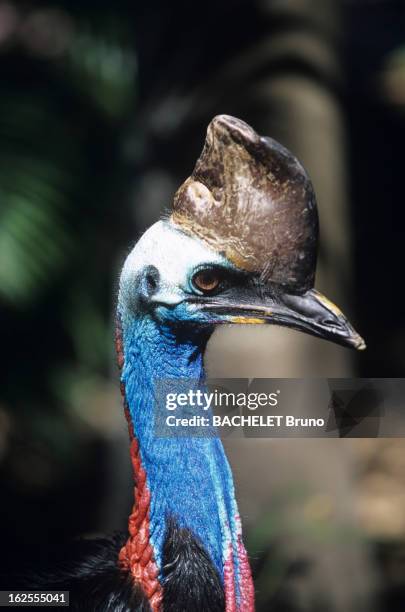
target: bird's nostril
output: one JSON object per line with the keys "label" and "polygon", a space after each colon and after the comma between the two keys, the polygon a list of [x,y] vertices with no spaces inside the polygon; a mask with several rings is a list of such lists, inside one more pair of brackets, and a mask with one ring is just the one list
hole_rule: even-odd
{"label": "bird's nostril", "polygon": [[335,319],[331,318],[325,318],[322,320],[322,324],[330,328],[334,328],[338,329],[340,326],[340,325]]}

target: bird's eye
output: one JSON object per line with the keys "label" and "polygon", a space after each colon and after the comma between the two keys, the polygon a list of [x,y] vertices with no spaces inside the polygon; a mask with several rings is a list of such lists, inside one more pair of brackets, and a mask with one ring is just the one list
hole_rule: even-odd
{"label": "bird's eye", "polygon": [[200,291],[204,293],[212,293],[219,288],[221,281],[220,276],[218,272],[212,269],[207,269],[205,270],[200,270],[193,276],[192,281],[193,285]]}

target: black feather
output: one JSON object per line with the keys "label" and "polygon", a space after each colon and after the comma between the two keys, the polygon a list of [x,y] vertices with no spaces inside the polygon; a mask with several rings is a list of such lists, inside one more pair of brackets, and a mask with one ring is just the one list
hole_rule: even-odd
{"label": "black feather", "polygon": [[128,573],[121,571],[117,564],[118,554],[127,537],[121,534],[106,538],[77,541],[69,553],[69,558],[64,560],[55,560],[49,568],[40,571],[27,573],[23,570],[18,574],[0,577],[1,590],[37,590],[70,591],[70,605],[69,610],[76,612],[150,612],[150,605],[145,595],[140,588],[133,584],[131,577]]}
{"label": "black feather", "polygon": [[193,535],[189,529],[179,527],[173,518],[168,521],[166,538],[163,553],[163,612],[225,612],[225,600],[223,588],[218,573],[203,546]]}

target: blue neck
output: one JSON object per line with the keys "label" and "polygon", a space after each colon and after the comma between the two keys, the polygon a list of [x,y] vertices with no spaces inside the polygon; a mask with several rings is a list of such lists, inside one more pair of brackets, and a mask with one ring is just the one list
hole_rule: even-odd
{"label": "blue neck", "polygon": [[219,438],[178,437],[164,438],[155,436],[153,414],[156,398],[156,384],[160,379],[179,378],[204,379],[203,354],[209,333],[190,335],[190,328],[184,336],[180,330],[163,326],[148,316],[137,317],[124,311],[121,316],[123,342],[124,364],[122,370],[122,380],[134,431],[139,443],[142,463],[146,472],[147,484],[151,494],[150,519],[150,538],[158,568],[162,571],[162,554],[168,518],[174,518],[179,526],[189,528],[206,550],[222,579],[225,559],[230,553],[233,557],[237,577],[238,571],[238,519],[231,471]]}

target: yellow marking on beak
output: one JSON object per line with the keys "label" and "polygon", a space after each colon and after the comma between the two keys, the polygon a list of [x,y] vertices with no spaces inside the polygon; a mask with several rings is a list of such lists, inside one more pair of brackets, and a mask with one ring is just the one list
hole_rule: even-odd
{"label": "yellow marking on beak", "polygon": [[[251,317],[241,316],[234,316],[236,317],[231,317],[230,319],[232,323],[241,324],[264,324],[265,320],[263,319]],[[271,313],[265,313],[268,315]]]}
{"label": "yellow marking on beak", "polygon": [[317,292],[316,297],[321,304],[322,304],[337,316],[342,316],[343,314],[339,308],[334,303],[321,293]]}
{"label": "yellow marking on beak", "polygon": [[354,348],[361,351],[366,349],[366,344],[362,337],[354,330],[341,311],[336,305],[320,292],[314,290],[313,294],[318,301],[320,303],[336,316],[345,322],[352,331],[351,341]]}

